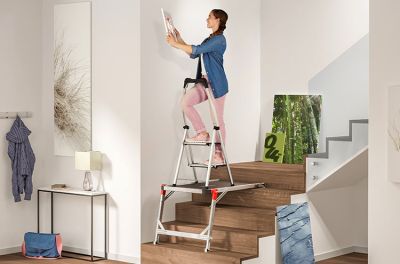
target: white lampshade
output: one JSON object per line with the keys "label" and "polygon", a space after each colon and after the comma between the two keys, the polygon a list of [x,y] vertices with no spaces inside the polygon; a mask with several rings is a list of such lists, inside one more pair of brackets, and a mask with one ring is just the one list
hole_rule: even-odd
{"label": "white lampshade", "polygon": [[80,170],[88,171],[101,170],[102,168],[102,156],[101,152],[97,151],[91,151],[87,152],[75,152],[75,169]]}

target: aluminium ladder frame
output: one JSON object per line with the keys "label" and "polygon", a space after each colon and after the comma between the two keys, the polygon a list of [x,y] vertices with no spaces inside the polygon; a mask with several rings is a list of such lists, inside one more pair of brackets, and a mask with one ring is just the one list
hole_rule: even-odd
{"label": "aluminium ladder frame", "polygon": [[[177,167],[176,167],[173,185],[174,186],[178,185],[177,184],[179,172],[181,165],[182,158],[185,147],[187,147],[187,153],[188,165],[193,168],[194,177],[195,183],[198,183],[197,175],[194,167],[207,168],[207,172],[206,181],[205,187],[208,188],[210,180],[211,172],[212,167],[216,168],[220,166],[226,166],[230,180],[231,185],[234,186],[234,183],[225,147],[220,129],[216,111],[213,100],[213,95],[212,97],[209,89],[208,82],[205,78],[195,79],[186,78],[184,82],[184,95],[186,94],[186,90],[189,83],[202,84],[206,92],[208,98],[212,119],[214,124],[213,131],[211,137],[211,142],[188,142],[186,141],[188,133],[189,127],[187,124],[186,119],[184,112],[182,112],[183,116],[184,126],[184,133],[178,159]],[[209,158],[207,166],[199,163],[194,163],[193,159],[193,155],[191,145],[204,146],[210,146],[210,151]],[[220,144],[222,152],[224,159],[224,164],[220,165],[213,165],[212,163],[213,153],[215,149],[215,144]],[[217,134],[221,142],[217,143],[215,140]]]}
{"label": "aluminium ladder frame", "polygon": [[[157,219],[156,229],[155,236],[153,244],[155,245],[159,243],[159,236],[163,235],[179,237],[202,240],[206,241],[205,252],[210,251],[215,214],[216,206],[217,204],[228,192],[249,189],[260,188],[264,188],[267,186],[262,183],[250,183],[240,184],[232,186],[223,186],[223,182],[219,182],[222,186],[209,190],[204,189],[202,186],[184,188],[176,186],[161,185],[160,200],[160,204]],[[203,194],[211,191],[212,198],[210,208],[210,212],[208,224],[200,233],[195,233],[178,231],[172,230],[167,230],[162,223],[162,219],[165,201],[172,196],[176,192],[183,192]],[[218,185],[218,181],[216,181],[216,185]]]}
{"label": "aluminium ladder frame", "polygon": [[[213,99],[208,88],[208,82],[205,78],[197,79],[186,78],[184,82],[184,94],[189,83],[202,84],[206,91],[208,97],[214,125],[213,132],[211,136],[211,142],[186,142],[189,128],[186,122],[185,114],[183,112],[184,128],[184,133],[181,148],[179,154],[177,166],[175,172],[174,181],[172,185],[161,184],[160,201],[157,219],[155,237],[153,243],[155,245],[159,243],[159,236],[163,235],[179,237],[202,240],[206,241],[205,252],[210,251],[212,237],[212,233],[214,222],[216,205],[228,192],[233,191],[267,187],[262,183],[241,183],[235,185],[227,157],[225,147],[219,125]],[[181,192],[202,194],[211,193],[211,198],[210,212],[208,224],[200,233],[194,233],[171,230],[166,230],[162,223],[162,219],[165,201],[172,196],[176,192]],[[179,172],[184,151],[187,145],[186,153],[188,165],[193,168],[194,182],[190,184],[181,185],[177,185]],[[210,146],[210,151],[208,165],[194,163],[191,145]],[[230,181],[229,183],[217,180],[210,180],[211,172],[211,168],[216,168],[220,166],[226,166]],[[218,144],[215,140],[216,134],[218,134],[224,159],[224,164],[220,165],[213,165],[212,162],[213,153],[215,149],[215,145]],[[196,167],[207,168],[207,174],[205,184],[199,183],[195,169]]]}

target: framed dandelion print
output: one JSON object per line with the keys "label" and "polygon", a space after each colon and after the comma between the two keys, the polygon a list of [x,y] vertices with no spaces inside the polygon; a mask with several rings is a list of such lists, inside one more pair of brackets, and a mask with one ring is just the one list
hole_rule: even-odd
{"label": "framed dandelion print", "polygon": [[55,155],[66,156],[73,156],[75,151],[86,151],[91,150],[92,141],[91,108],[91,93],[92,89],[91,74],[91,2],[78,2],[80,3],[57,4],[54,8],[54,151]]}
{"label": "framed dandelion print", "polygon": [[387,129],[387,162],[388,176],[389,180],[399,183],[400,181],[400,107],[399,103],[400,97],[400,84],[395,86],[390,86],[388,89],[388,101],[387,108],[388,112]]}

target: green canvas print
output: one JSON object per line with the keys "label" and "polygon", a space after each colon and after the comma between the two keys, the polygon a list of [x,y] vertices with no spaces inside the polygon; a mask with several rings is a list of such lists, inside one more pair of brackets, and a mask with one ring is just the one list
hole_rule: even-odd
{"label": "green canvas print", "polygon": [[266,133],[266,137],[264,143],[264,151],[263,160],[264,162],[281,163],[283,162],[283,158],[285,143],[285,135],[286,134],[278,132],[280,133]]}
{"label": "green canvas print", "polygon": [[307,154],[317,153],[320,128],[320,123],[322,99],[322,95],[275,95],[274,100],[274,104],[272,128],[272,133],[276,133],[280,132],[286,135],[283,159],[283,163],[296,164],[300,164],[304,162],[304,156]]}

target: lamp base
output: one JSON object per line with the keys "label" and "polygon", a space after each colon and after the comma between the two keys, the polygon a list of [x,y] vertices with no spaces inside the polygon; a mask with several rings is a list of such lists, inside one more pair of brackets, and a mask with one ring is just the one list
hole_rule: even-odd
{"label": "lamp base", "polygon": [[93,185],[91,173],[90,171],[86,171],[85,174],[83,184],[83,190],[88,191],[92,191],[93,189]]}

